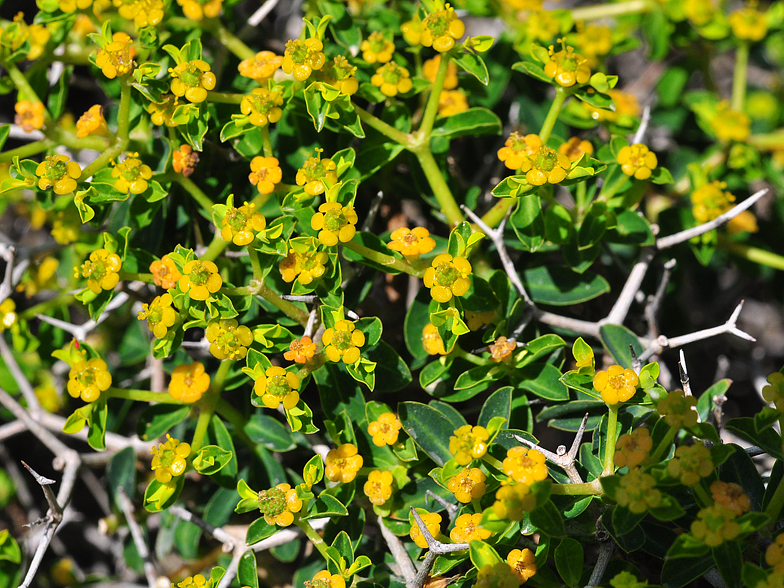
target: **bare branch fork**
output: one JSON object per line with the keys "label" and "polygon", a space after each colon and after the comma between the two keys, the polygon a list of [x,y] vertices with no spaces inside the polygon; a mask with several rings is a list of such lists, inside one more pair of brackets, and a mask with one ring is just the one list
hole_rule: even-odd
{"label": "bare branch fork", "polygon": [[589,415],[585,413],[568,453],[566,447],[561,444],[554,453],[518,435],[512,435],[516,440],[524,445],[541,452],[547,460],[561,467],[565,472],[569,478],[571,483],[581,484],[583,481],[575,465]]}
{"label": "bare branch fork", "polygon": [[434,538],[427,528],[420,516],[413,507],[410,507],[411,512],[420,531],[428,546],[428,552],[414,579],[406,584],[407,588],[423,588],[426,582],[437,556],[458,551],[469,550],[469,543],[444,544]]}

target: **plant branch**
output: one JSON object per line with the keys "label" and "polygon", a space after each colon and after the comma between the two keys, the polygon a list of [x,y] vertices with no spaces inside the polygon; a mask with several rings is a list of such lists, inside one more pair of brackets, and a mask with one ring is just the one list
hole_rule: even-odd
{"label": "plant branch", "polygon": [[377,521],[382,536],[386,542],[392,555],[407,586],[413,582],[416,576],[416,570],[412,561],[399,538],[387,528],[384,522],[383,517],[379,515]]}
{"label": "plant branch", "polygon": [[134,516],[133,510],[133,506],[125,490],[122,486],[118,486],[116,490],[116,498],[119,505],[125,516],[135,546],[140,557],[142,558],[144,571],[148,584],[148,588],[156,588],[158,576],[148,547],[146,543],[141,529]]}
{"label": "plant branch", "polygon": [[12,352],[1,335],[0,337],[0,353],[8,369],[11,373],[19,388],[27,404],[28,409],[33,417],[37,417],[41,412],[41,407],[37,397],[33,388],[29,381],[25,376],[15,359]]}
{"label": "plant branch", "polygon": [[413,580],[406,584],[407,588],[423,588],[426,582],[437,556],[458,551],[469,550],[469,544],[465,543],[445,544],[434,538],[427,528],[420,516],[413,507],[410,507],[411,512],[420,531],[428,546],[428,552],[425,559]]}
{"label": "plant branch", "polygon": [[540,452],[551,462],[561,467],[565,472],[573,484],[582,484],[583,481],[575,465],[589,415],[586,413],[580,425],[568,453],[566,447],[561,444],[554,453],[517,435],[512,435],[516,440],[525,445]]}

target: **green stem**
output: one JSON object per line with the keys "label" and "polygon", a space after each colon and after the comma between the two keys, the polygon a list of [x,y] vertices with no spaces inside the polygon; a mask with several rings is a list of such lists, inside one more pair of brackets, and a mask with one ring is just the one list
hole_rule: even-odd
{"label": "green stem", "polygon": [[442,53],[439,65],[425,109],[422,121],[419,129],[419,133],[428,144],[438,110],[438,106],[440,97],[448,70],[449,61],[450,57],[448,53]]}
{"label": "green stem", "polygon": [[35,141],[19,147],[0,153],[0,162],[5,162],[12,161],[14,157],[24,158],[32,156],[45,151],[54,146],[54,142],[49,139],[44,139]]}
{"label": "green stem", "polygon": [[647,0],[627,0],[629,1],[610,4],[599,4],[572,9],[571,14],[574,21],[586,21],[595,20],[618,16],[643,13],[648,12],[650,8],[650,2]]}
{"label": "green stem", "polygon": [[736,243],[723,238],[719,242],[720,247],[750,261],[764,265],[779,270],[784,270],[784,257],[780,255],[761,249],[753,247],[740,243]]}
{"label": "green stem", "polygon": [[456,357],[464,358],[467,361],[476,365],[487,365],[487,360],[468,352],[463,349],[459,345],[455,345],[455,346],[450,354]]}
{"label": "green stem", "polygon": [[441,172],[429,148],[413,151],[417,158],[428,181],[436,199],[445,215],[450,228],[455,226],[464,220],[462,213],[452,194],[450,189]]}
{"label": "green stem", "polygon": [[541,139],[543,144],[546,144],[549,139],[550,135],[559,115],[565,100],[573,91],[560,86],[556,86],[556,95],[553,101],[539,133]]}
{"label": "green stem", "polygon": [[81,180],[85,180],[89,178],[98,171],[107,167],[110,162],[121,154],[126,149],[129,138],[130,112],[131,100],[131,86],[126,77],[120,78],[121,86],[121,92],[120,101],[117,118],[117,130],[115,142],[89,165],[82,170]]}
{"label": "green stem", "polygon": [[270,137],[269,125],[261,127],[262,137],[263,152],[265,157],[273,157],[274,153]]}
{"label": "green stem", "polygon": [[394,269],[413,276],[421,278],[424,274],[427,264],[417,264],[416,266],[406,260],[402,260],[391,255],[387,255],[377,251],[368,248],[353,240],[343,244],[347,248],[361,255],[367,259],[390,269]]}
{"label": "green stem", "polygon": [[676,428],[670,427],[670,428],[646,462],[647,463],[655,464],[660,462],[664,454],[669,448],[678,431]]}
{"label": "green stem", "polygon": [[120,280],[125,281],[141,281],[147,283],[153,283],[153,275],[150,273],[142,273],[126,272],[122,270],[119,272]]}
{"label": "green stem", "polygon": [[771,525],[777,521],[784,505],[784,484],[779,483],[769,503],[764,512],[771,520]]}
{"label": "green stem", "polygon": [[[17,67],[14,63],[8,63],[3,60],[0,64],[7,72],[22,99],[26,99],[32,102],[42,102],[30,84],[25,76]],[[51,115],[44,104],[44,113],[46,121],[51,121]]]}
{"label": "green stem", "polygon": [[362,122],[396,142],[404,146],[409,147],[411,143],[411,138],[408,134],[398,130],[391,126],[357,105],[353,104],[354,108]]}
{"label": "green stem", "polygon": [[701,481],[691,487],[692,491],[702,504],[701,505],[702,507],[706,507],[713,504],[713,500],[702,485]]}
{"label": "green stem", "polygon": [[740,41],[736,51],[736,57],[733,80],[731,104],[732,108],[739,111],[743,111],[744,107],[747,84],[749,55],[749,43],[746,41]]}
{"label": "green stem", "polygon": [[233,362],[229,360],[224,360],[221,363],[214,377],[211,382],[209,389],[200,402],[200,411],[191,445],[192,449],[192,455],[196,455],[201,448],[211,419],[215,412],[216,408],[220,403],[221,399],[221,395],[226,377]]}
{"label": "green stem", "polygon": [[605,452],[603,466],[603,476],[612,475],[614,472],[614,455],[616,446],[617,434],[617,417],[620,404],[610,405],[609,406]]}
{"label": "green stem", "polygon": [[598,201],[606,202],[614,196],[617,192],[617,191],[631,178],[622,172],[618,178],[614,183],[609,186],[605,185],[601,191],[597,198]]}
{"label": "green stem", "polygon": [[238,437],[247,445],[252,448],[256,445],[245,432],[244,429],[248,422],[247,418],[224,399],[221,398],[216,407],[216,412],[228,422],[234,429],[233,434]]}
{"label": "green stem", "polygon": [[554,484],[551,489],[552,494],[563,495],[595,495],[600,496],[604,494],[599,478],[598,478],[590,482],[577,484]]}
{"label": "green stem", "polygon": [[199,259],[203,261],[213,261],[229,246],[229,242],[222,239],[219,232],[216,232],[210,244],[204,254]]}
{"label": "green stem", "polygon": [[486,453],[481,459],[486,463],[490,465],[500,472],[504,472],[503,463],[499,460]]}
{"label": "green stem", "polygon": [[[304,326],[308,324],[309,314],[291,302],[283,299],[274,291],[261,281],[256,281],[256,283],[245,287],[229,288],[224,288],[222,291],[228,295],[245,296],[249,295],[254,296],[260,296],[266,300],[289,317]],[[204,256],[200,259],[204,260]]]}
{"label": "green stem", "polygon": [[119,398],[144,402],[155,402],[165,404],[183,404],[181,400],[177,400],[173,398],[166,392],[155,392],[147,390],[129,389],[111,387],[103,393],[104,398]]}
{"label": "green stem", "polygon": [[755,147],[759,149],[776,150],[784,147],[784,131],[780,130],[771,133],[752,135],[748,138],[747,143],[751,146]]}
{"label": "green stem", "polygon": [[248,246],[247,249],[248,250],[254,277],[257,280],[263,280],[263,272],[259,258],[258,251],[251,246]]}
{"label": "green stem", "polygon": [[500,224],[500,223],[506,215],[509,209],[513,207],[517,203],[518,199],[516,196],[512,198],[502,198],[482,217],[482,221],[491,228],[495,227]]}
{"label": "green stem", "polygon": [[331,559],[327,551],[327,546],[323,539],[312,526],[309,521],[301,519],[299,515],[295,515],[294,523],[303,531],[306,536],[321,554],[328,563]]}
{"label": "green stem", "polygon": [[252,59],[257,54],[238,38],[224,27],[218,19],[206,19],[203,21],[205,28],[215,35],[222,44],[241,60]]}
{"label": "green stem", "polygon": [[209,91],[207,95],[207,101],[215,103],[240,104],[245,95],[236,93],[228,93]]}
{"label": "green stem", "polygon": [[211,199],[192,181],[190,179],[178,174],[172,179],[186,190],[203,210],[211,216],[213,203]]}

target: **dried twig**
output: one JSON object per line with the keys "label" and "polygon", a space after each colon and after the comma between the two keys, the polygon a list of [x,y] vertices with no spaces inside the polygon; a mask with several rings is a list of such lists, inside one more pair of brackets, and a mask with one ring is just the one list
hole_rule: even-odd
{"label": "dried twig", "polygon": [[631,140],[631,144],[638,144],[643,142],[644,137],[647,130],[650,119],[650,114],[651,110],[649,105],[646,105],[643,110],[640,124],[635,134]]}
{"label": "dried twig", "polygon": [[422,588],[425,584],[437,556],[458,551],[469,550],[469,544],[465,543],[446,544],[442,543],[433,537],[422,520],[420,516],[413,507],[410,507],[411,512],[420,531],[428,546],[428,552],[425,559],[412,582],[407,583],[407,588]]}
{"label": "dried twig", "polygon": [[678,363],[679,375],[683,391],[686,396],[692,396],[689,377],[685,359],[685,355],[683,351],[684,350],[680,350],[680,358]]}
{"label": "dried twig", "polygon": [[139,556],[143,559],[144,572],[148,583],[148,588],[156,588],[158,576],[156,572],[152,557],[145,541],[140,527],[134,516],[133,510],[133,506],[123,487],[119,486],[116,490],[116,498],[119,505],[124,514]]}
{"label": "dried twig", "polygon": [[410,585],[414,580],[416,575],[416,570],[412,561],[399,538],[386,527],[383,521],[383,517],[378,516],[378,524],[382,536],[386,542],[403,578],[406,585]]}
{"label": "dried twig", "polygon": [[611,310],[607,317],[600,322],[600,326],[606,324],[621,325],[628,314],[630,308],[635,296],[639,290],[640,286],[655,255],[655,251],[651,248],[646,248],[642,253],[640,259],[632,269],[623,288]]}
{"label": "dried twig", "polygon": [[451,503],[442,497],[434,493],[430,490],[426,490],[426,500],[431,499],[439,504],[446,509],[449,515],[450,522],[454,520],[455,516],[461,507],[457,504]]}
{"label": "dried twig", "polygon": [[554,453],[517,435],[512,435],[516,440],[530,448],[535,449],[543,454],[547,460],[561,467],[565,472],[569,478],[571,483],[581,484],[583,481],[575,465],[589,415],[586,413],[576,433],[572,445],[567,453],[566,447],[561,444]]}
{"label": "dried twig", "polygon": [[595,588],[599,586],[602,580],[603,576],[614,550],[614,545],[612,541],[606,540],[607,541],[600,542],[598,558],[588,582],[585,588]]}
{"label": "dried twig", "polygon": [[78,340],[84,340],[91,331],[108,318],[111,312],[121,306],[129,299],[129,295],[124,292],[119,292],[109,303],[106,308],[97,321],[91,319],[80,325],[75,325],[71,323],[40,314],[35,314],[36,318],[63,330],[69,333]]}
{"label": "dried twig", "polygon": [[662,302],[674,268],[676,264],[676,259],[671,259],[664,264],[664,271],[658,287],[654,295],[650,297],[644,311],[645,316],[649,326],[649,331],[653,339],[659,335],[658,322],[657,318],[661,307]]}

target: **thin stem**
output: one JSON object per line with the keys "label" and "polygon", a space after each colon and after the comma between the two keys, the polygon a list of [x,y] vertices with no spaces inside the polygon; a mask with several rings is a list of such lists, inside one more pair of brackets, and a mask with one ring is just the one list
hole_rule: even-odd
{"label": "thin stem", "polygon": [[54,146],[54,142],[49,139],[43,139],[41,140],[32,142],[22,146],[0,153],[0,162],[12,161],[14,157],[24,158],[32,156],[45,151]]}
{"label": "thin stem", "polygon": [[702,483],[700,482],[690,487],[692,491],[702,504],[701,506],[705,507],[713,504],[713,500],[702,485]]}
{"label": "thin stem", "polygon": [[600,496],[604,494],[599,477],[590,482],[578,484],[554,484],[551,489],[552,494],[563,495],[593,495]]}
{"label": "thin stem", "polygon": [[602,19],[615,16],[620,16],[647,12],[650,8],[650,3],[646,0],[631,0],[612,4],[598,4],[572,9],[571,14],[574,21],[586,21]]}
{"label": "thin stem", "polygon": [[255,448],[255,444],[243,430],[248,423],[248,419],[224,399],[222,397],[216,407],[216,412],[235,428],[233,434],[237,436],[247,445],[252,448]]}
{"label": "thin stem", "polygon": [[620,407],[619,404],[609,406],[605,452],[603,466],[603,475],[612,475],[614,471],[614,455],[616,446],[617,430],[617,421],[618,411]]}
{"label": "thin stem", "polygon": [[192,449],[192,455],[196,455],[201,448],[210,422],[216,408],[221,400],[221,393],[223,389],[224,383],[233,362],[229,360],[224,360],[221,363],[214,377],[211,382],[209,389],[200,403],[200,411],[191,445]]}
{"label": "thin stem", "polygon": [[439,100],[447,74],[450,56],[449,53],[442,53],[439,65],[425,109],[419,133],[428,144],[438,110]]}
{"label": "thin stem", "polygon": [[192,181],[190,179],[178,174],[174,179],[174,181],[184,188],[207,214],[211,215],[213,203],[211,199]]}
{"label": "thin stem", "polygon": [[553,128],[557,120],[565,100],[572,92],[561,86],[556,86],[556,94],[546,118],[541,128],[539,135],[543,144],[546,144],[549,138]]}
{"label": "thin stem", "polygon": [[599,197],[598,195],[597,200],[601,201],[606,202],[614,196],[617,192],[617,191],[631,178],[621,171],[621,173],[614,183],[609,186],[605,185],[600,192]]}
{"label": "thin stem", "polygon": [[[15,64],[2,61],[0,64],[7,72],[13,83],[22,97],[30,101],[42,102],[32,87],[23,73],[19,70]],[[51,120],[51,115],[44,104],[44,112],[46,120]]]}
{"label": "thin stem", "polygon": [[205,253],[199,259],[203,261],[213,261],[228,247],[229,243],[221,237],[220,232],[216,232],[212,240]]}
{"label": "thin stem", "polygon": [[217,103],[236,104],[240,104],[245,95],[237,93],[228,93],[209,91],[207,95],[207,100],[211,102]]}
{"label": "thin stem", "polygon": [[265,299],[288,316],[299,323],[303,326],[307,325],[309,316],[308,312],[299,308],[291,302],[281,299],[279,295],[266,285],[262,283],[258,291],[258,295]]}
{"label": "thin stem", "polygon": [[784,484],[779,484],[776,489],[767,507],[763,513],[771,519],[771,525],[777,521],[784,505]]}
{"label": "thin stem", "polygon": [[147,283],[153,283],[153,275],[150,273],[142,273],[126,272],[122,270],[119,272],[120,280],[123,281],[141,281]]}
{"label": "thin stem", "polygon": [[497,459],[486,453],[481,459],[486,463],[490,465],[500,472],[504,472],[503,463]]}
{"label": "thin stem", "polygon": [[260,261],[258,251],[249,245],[247,248],[249,255],[253,271],[254,279],[259,280],[263,280],[263,272]]}
{"label": "thin stem", "polygon": [[454,227],[464,220],[463,214],[453,196],[450,189],[441,172],[429,148],[425,148],[414,152],[433,191],[434,195],[446,217],[448,223],[450,227]]}
{"label": "thin stem", "polygon": [[736,58],[734,71],[731,104],[732,108],[739,111],[743,111],[744,107],[747,84],[749,55],[750,47],[748,41],[740,41],[736,51]]}
{"label": "thin stem", "polygon": [[398,130],[391,126],[357,105],[353,104],[354,108],[358,115],[361,121],[396,142],[407,147],[411,145],[411,138],[408,134]]}
{"label": "thin stem", "polygon": [[224,27],[218,19],[204,19],[205,28],[215,35],[222,44],[241,60],[252,59],[257,54],[238,38]]}
{"label": "thin stem", "polygon": [[165,404],[183,404],[181,400],[177,400],[173,398],[166,392],[153,392],[148,390],[130,389],[111,387],[102,394],[106,398],[121,398],[135,401],[148,402],[153,402]]}
{"label": "thin stem", "polygon": [[517,196],[512,198],[502,198],[486,213],[480,218],[484,223],[490,227],[495,227],[505,218],[507,213],[518,201]]}
{"label": "thin stem", "polygon": [[426,268],[426,264],[417,264],[421,267],[416,267],[406,260],[402,260],[394,256],[384,254],[366,247],[355,241],[350,241],[343,244],[345,247],[380,265],[417,277],[422,277]]}
{"label": "thin stem", "polygon": [[114,158],[119,156],[123,152],[127,146],[129,138],[130,112],[131,100],[131,85],[127,79],[121,77],[121,93],[117,121],[117,130],[115,142],[90,164],[82,170],[80,180],[85,180],[89,178],[98,171],[106,167]]}
{"label": "thin stem", "polygon": [[752,135],[748,138],[747,143],[751,146],[755,147],[759,149],[776,150],[784,147],[784,133],[781,129],[771,133]]}
{"label": "thin stem", "polygon": [[780,255],[761,249],[740,243],[736,243],[725,239],[720,239],[719,243],[721,248],[728,250],[734,254],[753,262],[768,266],[775,269],[784,270],[784,257]]}
{"label": "thin stem", "polygon": [[[274,153],[270,137],[269,128],[268,126],[261,127],[262,137],[263,152],[265,157],[273,157]],[[259,195],[262,196],[269,196],[267,195]]]}
{"label": "thin stem", "polygon": [[675,437],[677,433],[678,429],[671,427],[670,428],[652,454],[646,461],[648,463],[659,463],[666,450],[667,450]]}
{"label": "thin stem", "polygon": [[308,520],[303,520],[297,515],[295,515],[295,524],[303,531],[306,536],[321,554],[328,563],[331,559],[327,551],[327,546],[323,539],[313,527]]}

